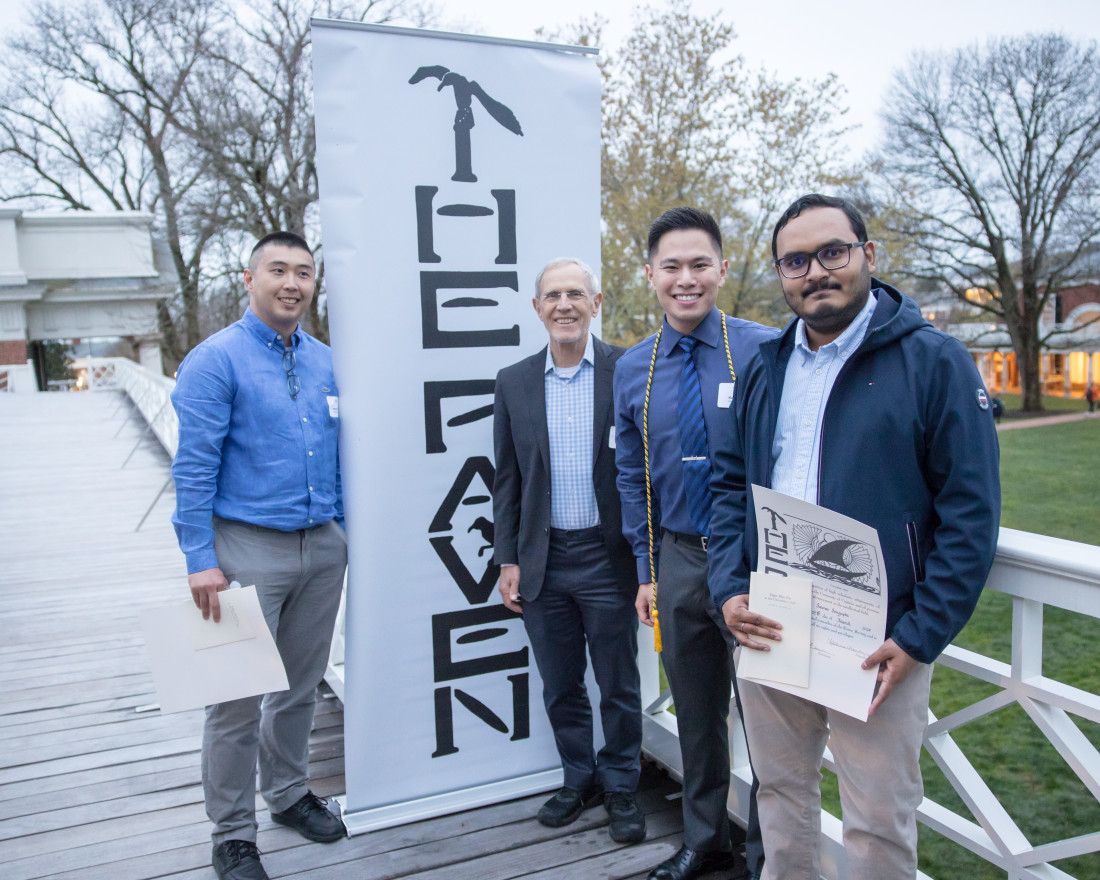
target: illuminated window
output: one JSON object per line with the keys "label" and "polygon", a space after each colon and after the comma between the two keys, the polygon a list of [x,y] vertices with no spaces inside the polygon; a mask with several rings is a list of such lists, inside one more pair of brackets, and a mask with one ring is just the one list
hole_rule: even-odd
{"label": "illuminated window", "polygon": [[987,303],[993,299],[993,295],[988,289],[982,288],[968,288],[965,293],[965,297],[967,301],[978,304],[983,304]]}

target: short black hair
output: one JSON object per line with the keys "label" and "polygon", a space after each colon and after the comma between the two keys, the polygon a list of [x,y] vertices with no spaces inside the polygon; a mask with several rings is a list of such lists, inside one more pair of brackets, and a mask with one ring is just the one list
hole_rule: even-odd
{"label": "short black hair", "polygon": [[693,207],[683,206],[665,211],[654,221],[649,229],[647,255],[650,260],[662,237],[669,232],[681,230],[701,230],[710,237],[720,258],[722,254],[722,237],[718,223],[709,213]]}
{"label": "short black hair", "polygon": [[304,250],[312,256],[313,252],[306,240],[301,236],[292,232],[280,230],[265,235],[256,243],[251,252],[248,263],[250,269],[255,270],[254,262],[257,255],[263,248],[270,244],[276,244]]}
{"label": "short black hair", "polygon": [[860,213],[853,204],[843,198],[827,196],[819,193],[809,193],[801,196],[790,205],[779,219],[773,231],[771,246],[773,259],[778,258],[777,249],[777,235],[788,223],[792,219],[797,217],[806,210],[822,207],[835,208],[840,210],[846,215],[859,243],[868,241],[865,223]]}

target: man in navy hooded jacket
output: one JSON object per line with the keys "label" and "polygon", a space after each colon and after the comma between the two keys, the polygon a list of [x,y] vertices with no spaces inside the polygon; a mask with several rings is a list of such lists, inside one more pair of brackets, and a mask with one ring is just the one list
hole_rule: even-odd
{"label": "man in navy hooded jacket", "polygon": [[918,760],[926,722],[932,663],[970,618],[994,558],[1000,511],[997,441],[989,399],[971,357],[960,343],[926,323],[914,301],[874,279],[875,248],[856,209],[842,199],[810,194],[797,200],[780,218],[773,235],[773,255],[785,297],[796,317],[776,340],[765,342],[743,378],[728,424],[715,451],[709,587],[731,631],[746,650],[765,650],[781,637],[782,623],[748,610],[749,571],[756,569],[757,539],[750,486],[758,484],[822,506],[877,528],[889,584],[886,639],[863,663],[864,669],[878,668],[878,683],[866,723],[787,693],[747,681],[740,682],[746,732],[759,782],[758,808],[767,858],[764,878],[819,877],[820,767],[827,739],[836,761],[843,815],[848,880],[911,878],[916,874],[916,810],[923,794]]}

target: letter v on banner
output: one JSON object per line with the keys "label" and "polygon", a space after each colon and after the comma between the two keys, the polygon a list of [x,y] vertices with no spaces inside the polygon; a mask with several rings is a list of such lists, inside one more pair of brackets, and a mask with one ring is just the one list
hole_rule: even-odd
{"label": "letter v on banner", "polygon": [[313,54],[323,250],[334,361],[341,394],[341,464],[349,550],[345,669],[346,824],[353,833],[543,791],[560,785],[560,764],[540,702],[541,686],[520,618],[504,608],[494,587],[500,571],[493,560],[492,401],[497,370],[545,346],[545,331],[531,305],[535,274],[550,259],[569,255],[600,264],[600,82],[593,49],[314,19]]}

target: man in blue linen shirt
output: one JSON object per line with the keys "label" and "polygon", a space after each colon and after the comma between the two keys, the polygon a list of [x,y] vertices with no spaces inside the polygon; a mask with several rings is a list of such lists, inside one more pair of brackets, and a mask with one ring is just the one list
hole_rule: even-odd
{"label": "man in blue linen shirt", "polygon": [[182,362],[171,398],[179,418],[179,448],[172,467],[177,501],[173,522],[186,559],[191,596],[205,618],[221,619],[218,595],[232,581],[256,586],[260,604],[287,671],[289,691],[207,706],[202,751],[202,776],[207,813],[214,825],[212,862],[220,880],[263,880],[266,876],[256,846],[255,792],[257,757],[261,791],[275,821],[293,828],[312,840],[326,842],[345,836],[343,824],[307,787],[308,744],[317,687],[324,674],[346,566],[338,460],[339,397],[329,348],[301,330],[298,322],[314,295],[315,266],[308,244],[296,234],[276,231],[256,243],[243,276],[250,302],[243,318],[198,345]]}
{"label": "man in blue linen shirt", "polygon": [[[494,484],[494,560],[501,565],[499,588],[504,605],[522,615],[544,687],[544,703],[563,765],[564,785],[538,812],[539,822],[559,828],[577,819],[585,808],[603,800],[609,816],[612,839],[632,844],[645,838],[645,818],[633,796],[639,779],[642,732],[633,555],[622,535],[613,443],[612,368],[624,350],[595,339],[588,330],[602,300],[593,271],[576,259],[564,258],[550,262],[537,276],[533,304],[549,334],[549,345],[539,353],[499,371],[494,406],[495,479]],[[585,684],[586,645],[599,691],[604,744],[594,755],[592,710]]]}
{"label": "man in blue linen shirt", "polygon": [[[727,804],[730,770],[727,724],[735,644],[707,590],[706,521],[699,521],[699,508],[709,509],[707,440],[723,429],[738,386],[736,379],[762,342],[776,335],[770,328],[722,315],[716,307],[717,293],[725,279],[727,263],[722,257],[720,229],[710,214],[685,206],[665,212],[651,226],[648,239],[649,261],[645,271],[665,313],[660,332],[630,349],[617,363],[614,386],[619,477],[625,535],[633,546],[639,586],[635,605],[640,621],[651,627],[654,586],[650,560],[650,521],[653,525],[653,568],[657,570],[656,608],[662,643],[662,660],[675,702],[684,780],[683,802],[684,834],[680,850],[649,873],[650,880],[687,880],[732,863]],[[700,449],[688,450],[681,433],[680,404],[685,398],[683,383],[689,365],[696,374],[705,430]],[[750,798],[746,839],[747,875],[756,876],[763,862],[753,794]],[[647,468],[643,434],[648,429],[648,475],[652,488],[647,505]],[[684,479],[694,469],[697,488],[690,496]]]}
{"label": "man in blue linen shirt", "polygon": [[746,649],[765,650],[781,637],[781,623],[748,610],[749,573],[758,562],[751,485],[767,486],[864,522],[877,530],[889,589],[884,643],[862,661],[864,670],[877,669],[878,684],[866,722],[764,685],[741,681],[745,725],[760,780],[759,813],[768,859],[765,878],[820,876],[820,765],[828,741],[839,779],[847,876],[851,880],[902,880],[917,875],[916,811],[923,794],[919,757],[926,724],[932,663],[970,618],[994,559],[1000,507],[997,442],[989,399],[971,356],[958,341],[927,324],[914,301],[874,278],[876,249],[857,210],[844,200],[811,193],[795,201],[777,221],[771,247],[785,297],[795,316],[778,339],[763,344],[742,380],[742,392],[715,449],[710,587],[731,631]]}

